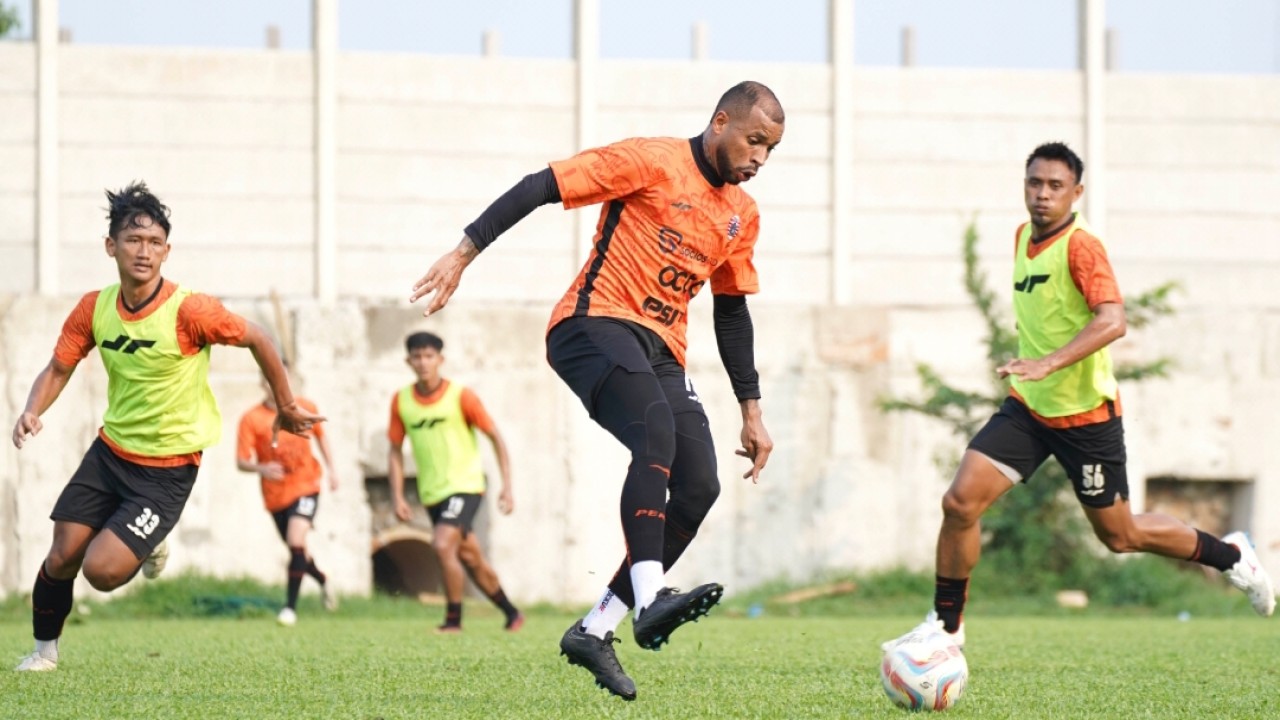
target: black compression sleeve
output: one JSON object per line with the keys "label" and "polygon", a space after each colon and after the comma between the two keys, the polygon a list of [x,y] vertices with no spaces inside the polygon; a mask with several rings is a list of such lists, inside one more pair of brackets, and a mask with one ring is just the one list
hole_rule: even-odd
{"label": "black compression sleeve", "polygon": [[754,360],[754,331],[745,296],[732,295],[713,295],[714,309],[713,314],[716,337],[720,355],[738,401],[760,398],[759,380]]}
{"label": "black compression sleeve", "polygon": [[549,167],[539,172],[528,175],[492,203],[478,218],[465,228],[464,232],[475,244],[481,252],[501,235],[539,206],[557,202],[561,200],[554,174]]}

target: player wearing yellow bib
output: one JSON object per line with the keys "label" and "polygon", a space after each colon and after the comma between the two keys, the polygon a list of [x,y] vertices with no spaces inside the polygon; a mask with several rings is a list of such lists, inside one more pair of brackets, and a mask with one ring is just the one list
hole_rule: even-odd
{"label": "player wearing yellow bib", "polygon": [[54,671],[58,658],[58,640],[72,605],[74,579],[81,570],[94,588],[108,592],[128,582],[141,568],[149,578],[158,575],[168,555],[164,541],[178,520],[194,484],[203,449],[219,441],[221,418],[207,379],[211,345],[226,344],[250,348],[267,379],[280,409],[277,427],[300,434],[324,419],[296,407],[282,364],[271,342],[257,326],[226,310],[215,298],[195,293],[161,277],[161,268],[170,251],[168,209],[140,182],[117,193],[108,192],[109,226],[104,249],[117,263],[119,283],[85,295],[67,319],[50,362],[34,381],[24,410],[13,428],[12,441],[19,449],[43,428],[40,417],[60,395],[79,361],[97,346],[107,375],[107,408],[99,434],[55,504],[53,544],[39,571],[32,594],[35,649],[16,669],[22,671]]}
{"label": "player wearing yellow bib", "polygon": [[428,513],[434,528],[433,544],[441,565],[447,603],[445,622],[436,630],[443,633],[461,631],[463,589],[467,575],[506,616],[505,629],[516,632],[523,625],[523,617],[506,597],[496,574],[486,559],[471,528],[487,486],[475,433],[478,428],[492,441],[503,483],[497,503],[502,514],[510,514],[514,508],[507,448],[497,428],[477,396],[470,389],[441,377],[443,340],[430,332],[418,332],[406,337],[407,362],[417,376],[417,381],[393,395],[389,426],[389,483],[397,517],[407,522],[413,515],[404,497],[403,442],[408,437],[416,466],[418,498]]}
{"label": "player wearing yellow bib", "polygon": [[1221,540],[1164,514],[1133,514],[1128,501],[1126,454],[1118,389],[1107,346],[1126,333],[1126,311],[1104,246],[1072,208],[1083,192],[1083,161],[1063,143],[1049,143],[1039,146],[1027,159],[1023,193],[1030,219],[1016,233],[1013,291],[1019,342],[1018,357],[998,368],[1001,377],[1011,377],[1010,397],[971,441],[942,504],[944,517],[937,544],[935,608],[912,633],[941,630],[952,635],[957,645],[964,646],[963,613],[970,575],[979,560],[981,541],[980,519],[988,507],[1017,483],[1026,481],[1049,456],[1054,456],[1066,471],[1095,534],[1112,553],[1145,552],[1198,563],[1221,570],[1233,585],[1246,592],[1259,615],[1269,616],[1276,606],[1272,584],[1244,533],[1234,532]]}

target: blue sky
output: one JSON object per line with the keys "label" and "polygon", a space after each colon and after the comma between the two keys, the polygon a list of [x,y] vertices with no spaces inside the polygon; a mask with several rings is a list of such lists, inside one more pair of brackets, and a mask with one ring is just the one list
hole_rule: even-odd
{"label": "blue sky", "polygon": [[[855,62],[866,65],[898,65],[902,26],[915,27],[918,65],[930,66],[1068,69],[1076,67],[1077,0],[855,0]],[[703,20],[709,27],[711,60],[778,62],[824,62],[828,54],[827,0],[600,0],[602,56],[610,58],[682,59],[690,56],[692,23]],[[1107,24],[1118,32],[1117,70],[1128,72],[1194,72],[1272,74],[1280,72],[1280,0],[1107,0]],[[572,0],[340,0],[340,45],[347,50],[477,55],[485,29],[499,31],[503,56],[566,58],[572,56]],[[100,44],[262,47],[268,24],[280,26],[284,48],[303,49],[309,45],[310,0],[60,0],[61,25],[72,30],[73,42]],[[30,35],[31,0],[0,0],[20,10],[24,21],[21,35]]]}

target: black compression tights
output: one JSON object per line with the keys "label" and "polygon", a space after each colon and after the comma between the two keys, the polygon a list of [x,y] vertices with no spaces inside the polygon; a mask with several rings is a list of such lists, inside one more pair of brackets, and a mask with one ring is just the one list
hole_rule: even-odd
{"label": "black compression tights", "polygon": [[621,495],[621,520],[629,558],[634,562],[662,560],[667,483],[676,448],[674,422],[670,406],[656,377],[648,373],[631,373],[620,367],[614,369],[601,385],[596,397],[596,421],[627,447],[631,454],[631,461]]}
{"label": "black compression tights", "polygon": [[[702,413],[686,412],[672,417],[656,378],[647,374],[629,373],[619,367],[608,377],[597,397],[597,421],[623,442],[632,452],[632,463],[623,492],[622,514],[629,552],[608,587],[629,606],[634,606],[634,594],[629,573],[630,563],[645,560],[662,560],[665,571],[673,565],[689,545],[720,492],[713,444],[706,418]],[[671,457],[665,466],[670,470],[669,476],[646,476],[661,483],[639,481],[635,468],[657,462],[637,462],[649,444],[638,442],[641,437],[661,438],[666,432],[652,433],[652,422],[624,422],[623,416],[629,407],[632,418],[651,416],[655,405],[663,409],[670,425]],[[658,524],[646,512],[637,517],[637,510],[647,506],[629,506],[628,487],[634,485],[645,502],[664,502],[669,487],[671,501],[665,502],[664,519]],[[644,378],[652,388],[648,395],[640,395]],[[635,532],[642,537],[633,538],[629,523],[639,525]],[[646,543],[644,555],[636,551],[638,542]],[[638,425],[651,425],[648,433],[640,432]],[[621,432],[615,428],[630,428],[630,432]],[[655,484],[661,493],[654,493]]]}

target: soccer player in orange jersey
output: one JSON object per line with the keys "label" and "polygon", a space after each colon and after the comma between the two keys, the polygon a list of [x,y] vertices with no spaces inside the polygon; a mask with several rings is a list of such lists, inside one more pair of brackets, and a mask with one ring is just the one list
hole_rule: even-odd
{"label": "soccer player in orange jersey", "polygon": [[561,641],[562,654],[593,673],[598,684],[627,700],[636,698],[636,687],[620,666],[612,647],[616,627],[634,607],[633,635],[642,648],[657,650],[677,627],[706,613],[724,591],[718,583],[706,583],[685,594],[666,586],[663,575],[688,547],[719,493],[715,454],[706,415],[685,369],[687,305],[709,282],[719,350],[743,414],[740,454],[753,462],[745,476],[756,480],[774,447],[762,421],[751,320],[744,297],[759,290],[753,258],[760,222],[757,206],[739,185],[758,174],[783,136],[785,113],[772,90],[749,80],[732,87],[721,97],[705,130],[692,138],[635,138],[583,152],[522,179],[469,226],[457,248],[441,257],[415,285],[411,301],[432,295],[425,314],[441,310],[454,292],[466,267],[502,233],[540,205],[559,201],[567,209],[603,203],[591,256],[551,315],[546,342],[549,363],[583,403],[590,416],[628,448],[632,458],[621,493],[621,519],[628,554],[591,614],[567,630]]}
{"label": "soccer player in orange jersey", "polygon": [[222,344],[250,348],[270,387],[279,411],[274,427],[302,434],[324,419],[297,406],[277,352],[263,330],[225,309],[216,298],[194,292],[162,277],[161,268],[170,253],[168,209],[140,182],[115,193],[108,192],[109,227],[104,250],[117,264],[119,283],[84,295],[65,322],[50,362],[34,381],[24,410],[13,428],[12,441],[19,449],[42,429],[41,416],[59,396],[79,362],[97,346],[108,377],[107,408],[99,434],[53,507],[53,544],[38,573],[32,595],[35,649],[16,669],[20,671],[48,671],[57,669],[59,638],[72,605],[74,579],[81,570],[94,588],[108,592],[128,582],[141,568],[147,577],[156,577],[168,556],[164,540],[177,522],[195,482],[203,449],[217,442],[221,431],[220,415],[207,378],[211,345]]}
{"label": "soccer player in orange jersey", "polygon": [[1234,586],[1246,592],[1259,615],[1270,616],[1276,603],[1271,581],[1245,534],[1238,531],[1220,539],[1163,514],[1134,514],[1130,508],[1121,402],[1107,346],[1126,333],[1126,316],[1122,297],[1104,245],[1072,207],[1084,192],[1082,159],[1065,144],[1056,142],[1039,145],[1026,160],[1023,198],[1030,218],[1015,233],[1014,302],[1019,344],[1018,356],[998,368],[1001,377],[1011,377],[1010,394],[998,411],[972,439],[942,503],[944,517],[937,541],[935,605],[922,624],[898,640],[884,644],[886,648],[920,633],[945,632],[962,648],[966,642],[963,618],[970,574],[980,559],[982,514],[1002,495],[1029,478],[1051,455],[1063,466],[1096,536],[1112,553],[1147,552],[1220,569]]}
{"label": "soccer player in orange jersey", "polygon": [[[272,515],[278,531],[289,550],[286,603],[277,616],[277,621],[286,628],[296,624],[296,605],[303,578],[308,575],[320,584],[323,606],[330,611],[337,610],[337,597],[329,591],[326,576],[317,566],[307,547],[307,538],[316,517],[322,475],[327,471],[330,491],[338,490],[339,481],[333,462],[333,456],[323,425],[316,425],[306,436],[285,435],[273,442],[272,428],[277,414],[274,396],[264,377],[262,383],[265,394],[264,400],[243,414],[238,425],[236,456],[238,470],[259,474],[265,507]],[[306,398],[295,396],[296,403],[309,412],[318,413],[316,406]],[[325,472],[312,451],[313,438],[325,463]]]}

